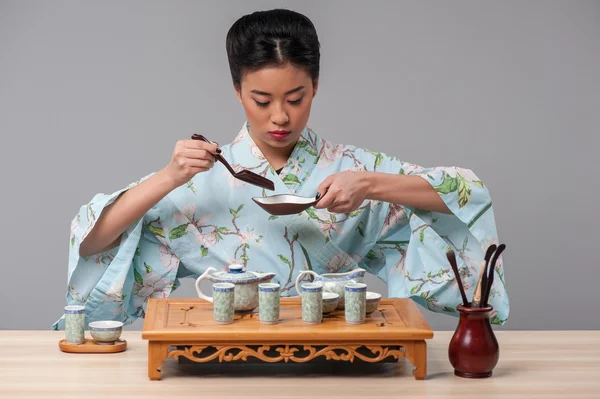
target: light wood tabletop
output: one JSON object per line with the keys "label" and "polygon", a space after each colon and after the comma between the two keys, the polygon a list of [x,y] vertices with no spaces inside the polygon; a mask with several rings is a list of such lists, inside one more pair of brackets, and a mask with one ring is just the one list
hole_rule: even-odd
{"label": "light wood tabletop", "polygon": [[428,341],[428,377],[423,381],[414,380],[412,373],[413,366],[404,358],[397,363],[357,365],[321,363],[317,364],[181,364],[173,359],[166,359],[163,368],[163,380],[149,381],[147,371],[148,342],[141,339],[141,331],[125,331],[121,337],[129,341],[126,352],[110,354],[74,354],[60,352],[58,342],[65,337],[63,331],[0,331],[0,398],[7,398],[132,398],[240,398],[315,398],[346,397],[463,398],[600,398],[600,331],[496,331],[500,347],[500,359],[491,379],[472,380],[455,377],[449,363],[447,351],[452,332],[434,332],[434,338]]}

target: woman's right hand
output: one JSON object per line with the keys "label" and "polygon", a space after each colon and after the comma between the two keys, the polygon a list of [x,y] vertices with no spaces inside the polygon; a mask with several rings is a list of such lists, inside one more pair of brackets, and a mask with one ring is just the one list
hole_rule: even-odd
{"label": "woman's right hand", "polygon": [[215,159],[214,154],[221,153],[216,144],[209,143],[199,140],[181,140],[177,142],[170,161],[168,165],[163,169],[165,173],[177,188],[191,180],[197,173],[204,172],[210,169],[214,166]]}

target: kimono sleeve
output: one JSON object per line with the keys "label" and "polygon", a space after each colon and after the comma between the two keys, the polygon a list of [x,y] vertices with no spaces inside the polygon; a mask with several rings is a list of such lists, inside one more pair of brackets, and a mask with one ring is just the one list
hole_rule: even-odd
{"label": "kimono sleeve", "polygon": [[[72,221],[69,247],[66,298],[66,305],[85,305],[86,321],[86,329],[89,322],[97,320],[118,320],[128,324],[135,319],[135,314],[128,314],[128,308],[138,309],[139,302],[132,293],[137,292],[147,293],[144,289],[156,282],[163,282],[163,278],[156,278],[147,260],[145,268],[143,259],[140,266],[141,252],[146,258],[155,252],[155,259],[160,259],[160,242],[146,234],[146,239],[142,239],[144,222],[148,218],[147,214],[132,223],[125,231],[118,246],[95,255],[84,257],[79,255],[80,244],[94,227],[103,210],[117,199],[121,194],[150,177],[151,174],[111,194],[96,194],[89,203],[82,206]],[[144,228],[154,236],[160,235],[160,227],[149,224]],[[64,315],[51,326],[55,330],[64,329]]]}
{"label": "kimono sleeve", "polygon": [[[429,310],[457,316],[456,306],[462,302],[455,276],[446,257],[447,250],[452,249],[457,257],[457,263],[467,296],[471,300],[481,272],[486,249],[492,244],[498,244],[498,237],[490,193],[485,185],[471,170],[458,167],[438,167],[426,168],[381,155],[380,167],[376,171],[380,172],[419,176],[431,185],[450,210],[451,214],[425,211],[389,203],[382,229],[377,241],[377,247],[385,256],[389,297],[409,297]],[[489,302],[495,313],[492,318],[493,324],[505,324],[509,313],[509,303],[505,285],[503,262],[501,256],[496,264],[494,281]]]}

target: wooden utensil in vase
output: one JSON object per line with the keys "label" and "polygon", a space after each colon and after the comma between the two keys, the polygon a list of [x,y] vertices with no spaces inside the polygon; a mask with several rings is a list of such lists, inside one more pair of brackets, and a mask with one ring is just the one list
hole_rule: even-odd
{"label": "wooden utensil in vase", "polygon": [[471,307],[475,308],[480,306],[481,297],[482,289],[482,281],[486,268],[486,262],[485,259],[482,263],[477,285],[473,295],[470,308]]}
{"label": "wooden utensil in vase", "polygon": [[472,308],[476,308],[481,306],[482,284],[487,281],[487,276],[486,272],[489,261],[497,247],[494,243],[488,247],[485,256],[484,261],[482,261],[482,267],[480,271],[480,275],[478,281],[471,305]]}

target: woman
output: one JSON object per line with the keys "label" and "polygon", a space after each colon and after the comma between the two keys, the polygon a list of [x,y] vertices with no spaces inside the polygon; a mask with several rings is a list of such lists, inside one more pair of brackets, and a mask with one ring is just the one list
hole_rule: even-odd
{"label": "woman", "polygon": [[[410,297],[430,310],[456,315],[455,307],[461,302],[457,285],[445,255],[448,246],[456,252],[467,289],[472,289],[478,277],[484,248],[498,239],[489,194],[482,182],[469,170],[452,167],[422,168],[378,152],[328,142],[307,127],[312,101],[318,90],[320,49],[316,29],[307,17],[287,10],[271,10],[244,16],[233,25],[227,35],[226,46],[235,92],[248,117],[234,141],[220,148],[196,139],[178,141],[169,164],[159,171],[110,195],[99,194],[82,207],[72,223],[69,261],[67,303],[85,305],[87,320],[114,319],[129,323],[144,315],[148,297],[168,297],[183,277],[197,277],[210,266],[225,270],[230,263],[242,263],[248,270],[275,271],[284,296],[296,295],[294,283],[299,272],[310,267],[318,273],[343,272],[360,266],[388,283],[390,297]],[[315,206],[300,214],[283,217],[270,216],[250,200],[254,197],[284,193],[322,197]],[[233,178],[220,162],[215,165],[215,153],[223,155],[237,170],[249,169],[275,182],[273,193]],[[493,322],[503,324],[509,314],[501,261],[490,301],[498,313]],[[294,234],[290,222],[311,227],[311,235]],[[53,327],[65,328],[61,318]]]}

